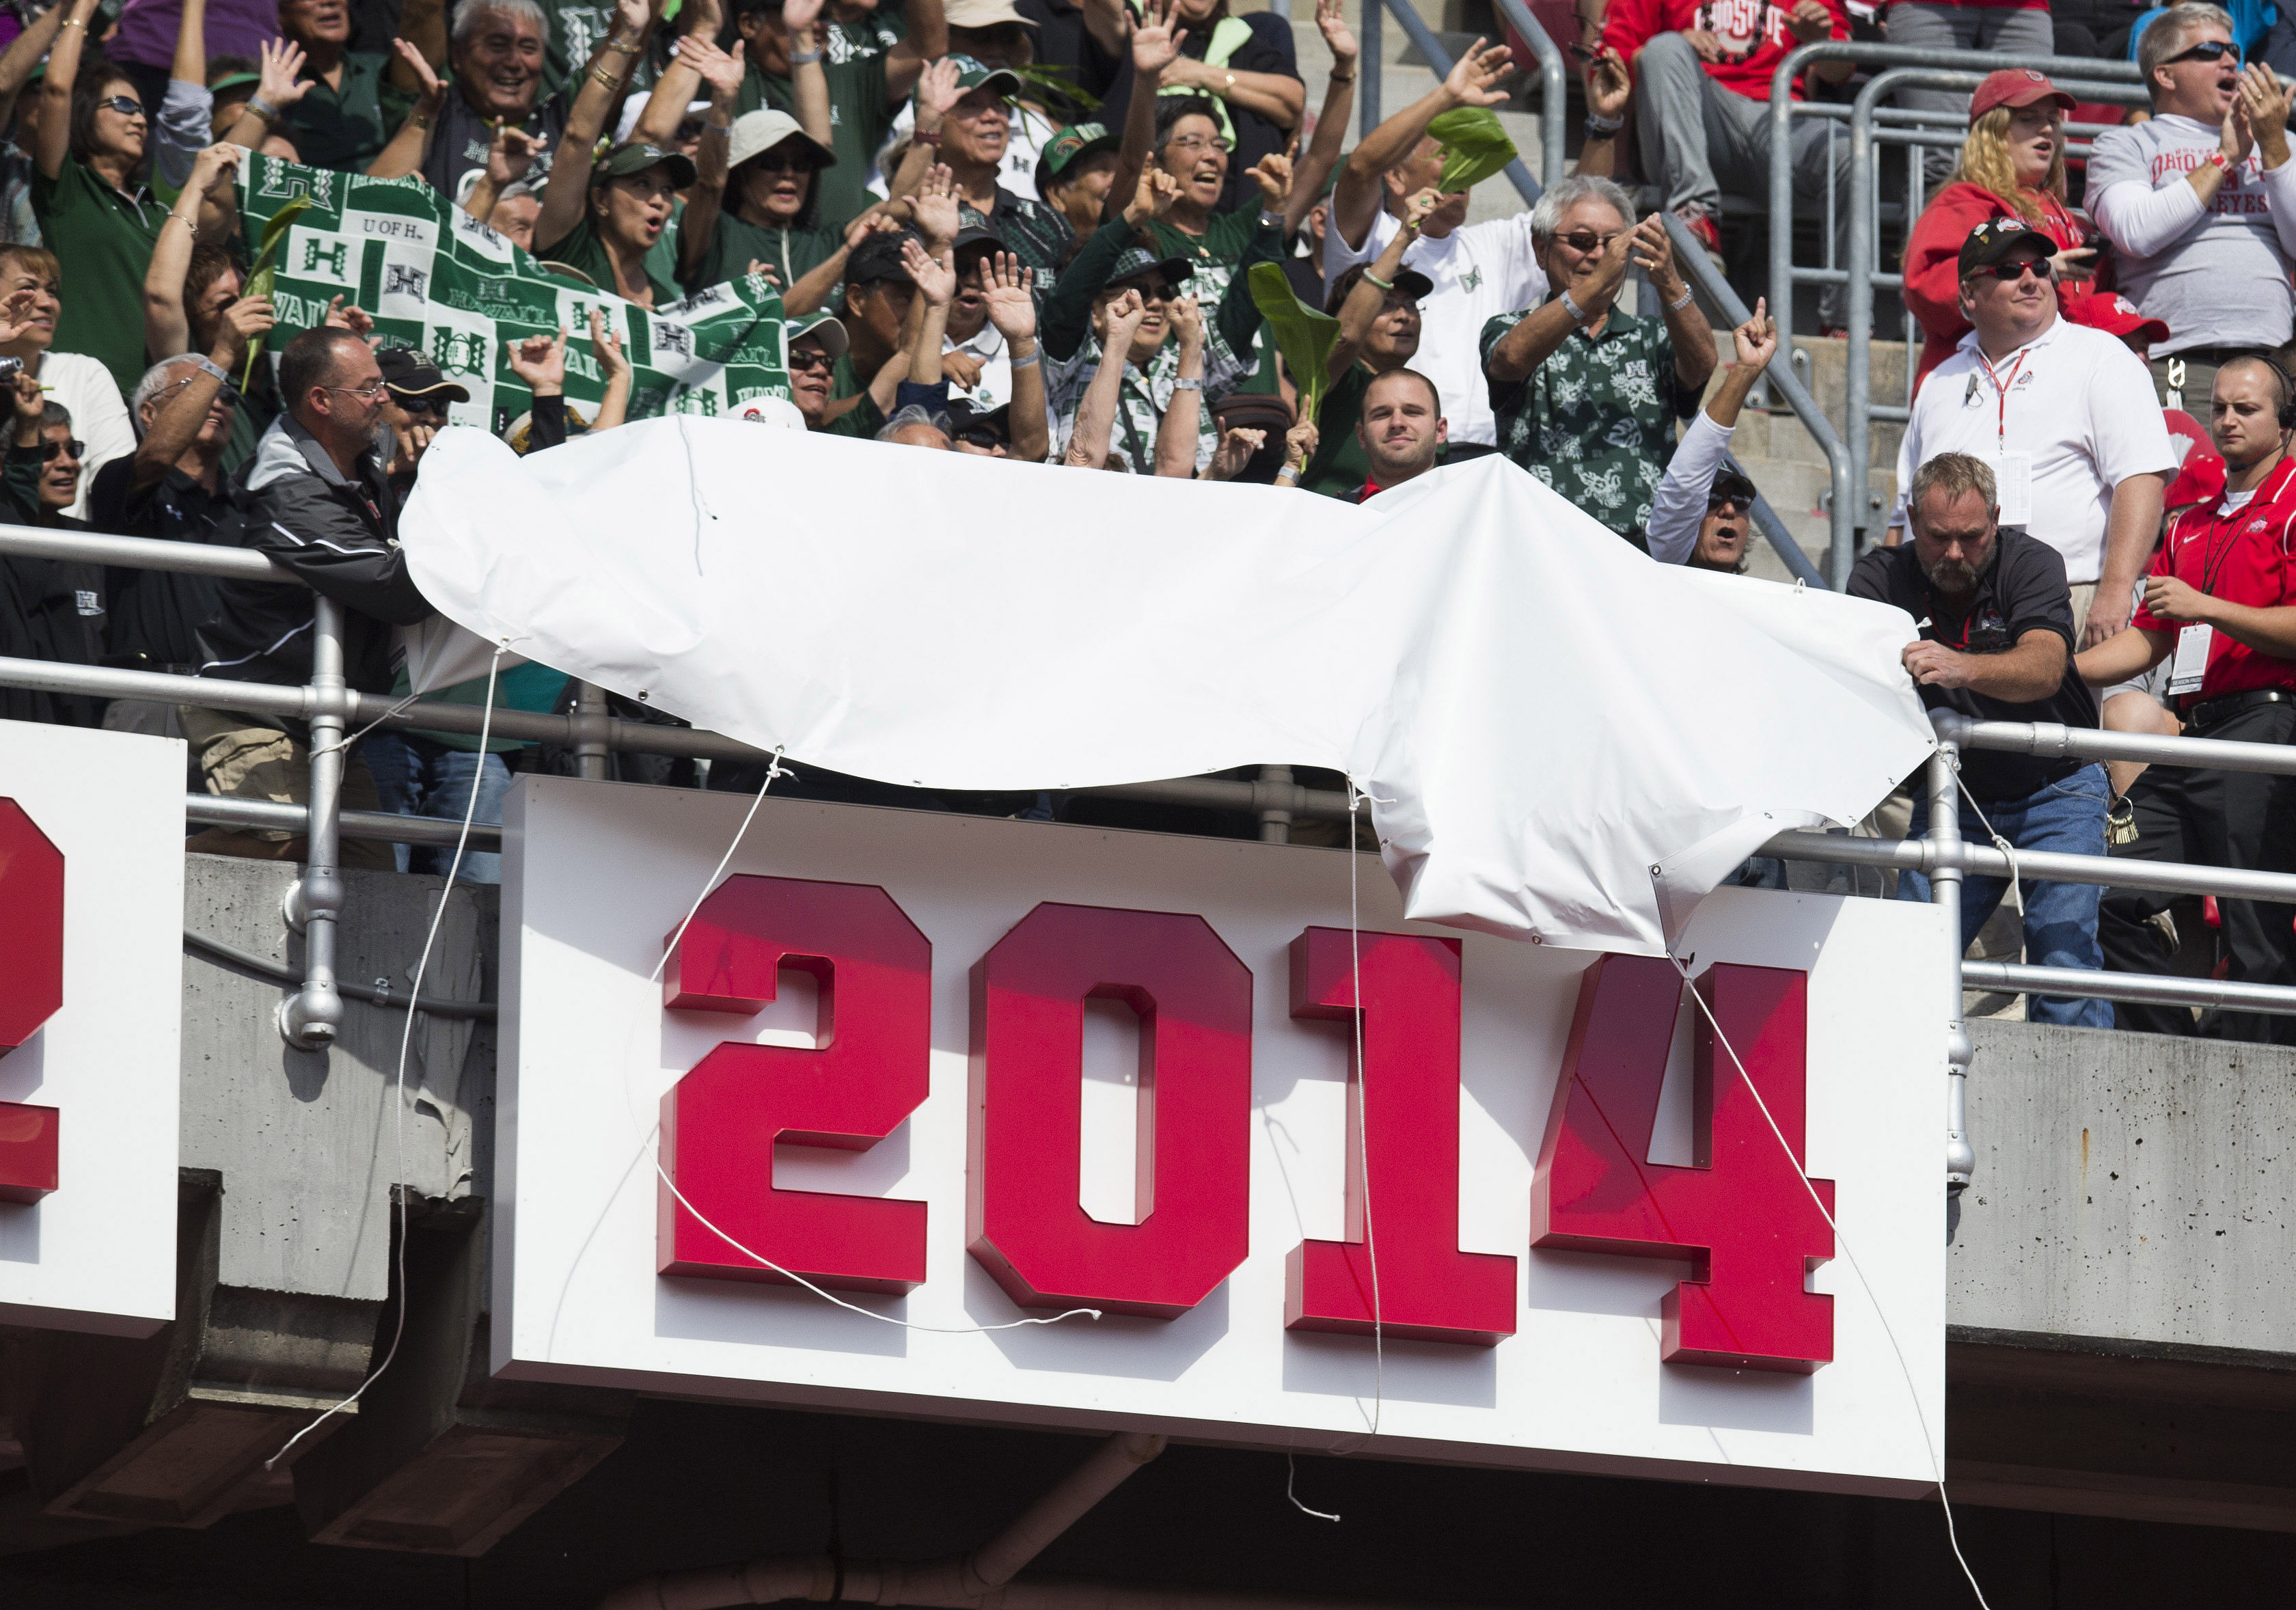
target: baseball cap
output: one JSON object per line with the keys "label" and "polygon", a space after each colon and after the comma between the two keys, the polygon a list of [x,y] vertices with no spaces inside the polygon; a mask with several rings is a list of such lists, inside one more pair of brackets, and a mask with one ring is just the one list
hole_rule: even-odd
{"label": "baseball cap", "polygon": [[1750,507],[1759,492],[1748,476],[1726,467],[1718,472],[1710,486],[1709,503],[1726,497],[1741,502]]}
{"label": "baseball cap", "polygon": [[1006,249],[1001,236],[986,226],[977,224],[962,227],[953,242],[952,250],[954,255],[961,259],[972,249],[985,245],[993,251],[1001,251]]}
{"label": "baseball cap", "polygon": [[943,10],[947,27],[982,29],[1007,23],[1019,23],[1033,28],[1038,26],[1035,21],[1020,13],[1009,0],[948,0]]}
{"label": "baseball cap", "polygon": [[995,88],[1007,96],[1021,93],[1023,84],[1018,74],[1006,68],[991,68],[972,56],[954,54],[947,58],[956,65],[958,71],[958,87],[961,94],[984,87]]}
{"label": "baseball cap", "polygon": [[849,337],[840,321],[829,312],[818,311],[790,318],[785,327],[786,342],[791,345],[808,335],[814,337],[825,353],[833,360],[843,357],[849,349]]}
{"label": "baseball cap", "polygon": [[668,167],[673,189],[684,189],[694,183],[698,176],[694,163],[685,155],[648,144],[631,144],[619,146],[594,168],[592,178],[593,185],[608,179],[638,174],[658,165]]}
{"label": "baseball cap", "polygon": [[791,115],[778,111],[760,110],[743,114],[734,122],[729,135],[728,169],[737,168],[749,160],[793,139],[800,140],[816,154],[824,167],[836,163],[834,151],[813,139]]}
{"label": "baseball cap", "polygon": [[1193,269],[1185,259],[1177,257],[1160,259],[1147,249],[1136,245],[1127,249],[1117,259],[1103,283],[1112,287],[1124,281],[1152,272],[1160,272],[1170,284],[1177,286],[1189,279]]}
{"label": "baseball cap", "polygon": [[1057,132],[1041,151],[1036,177],[1040,196],[1049,184],[1063,177],[1077,163],[1103,152],[1113,152],[1120,148],[1120,136],[1096,121],[1072,125]]}
{"label": "baseball cap", "polygon": [[808,429],[803,415],[791,401],[776,397],[760,397],[740,405],[732,417],[743,421],[801,432]]}
{"label": "baseball cap", "polygon": [[985,431],[1010,447],[1010,404],[987,410],[978,409],[969,398],[957,398],[951,400],[947,410],[952,427],[952,436],[960,436],[969,431]]}
{"label": "baseball cap", "polygon": [[375,354],[377,365],[387,388],[396,394],[412,397],[442,397],[459,403],[472,400],[468,389],[446,378],[434,364],[415,350],[401,348],[385,348]]}
{"label": "baseball cap", "polygon": [[251,71],[228,72],[218,77],[208,86],[211,95],[220,95],[226,92],[244,86],[251,88],[261,82],[259,73]]}
{"label": "baseball cap", "polygon": [[2147,345],[2168,338],[2170,330],[2163,320],[2147,317],[2124,296],[2104,291],[2065,300],[2062,311],[2070,321],[2099,330],[2124,340],[2136,336]]}
{"label": "baseball cap", "polygon": [[902,243],[920,238],[913,231],[904,230],[873,234],[850,253],[843,282],[850,288],[890,280],[907,280],[907,272],[902,259]]}
{"label": "baseball cap", "polygon": [[2031,69],[2005,69],[1993,72],[1982,80],[1972,96],[1970,113],[1972,123],[1987,112],[1998,107],[2020,108],[2045,101],[2053,101],[2064,111],[2070,112],[2078,103],[2071,94],[2057,88],[2045,74]]}
{"label": "baseball cap", "polygon": [[1958,256],[1958,278],[1968,279],[1975,269],[1997,263],[2017,248],[2030,244],[2038,248],[2045,257],[2053,257],[2060,249],[2055,241],[2017,216],[2002,215],[1977,224],[1963,242]]}

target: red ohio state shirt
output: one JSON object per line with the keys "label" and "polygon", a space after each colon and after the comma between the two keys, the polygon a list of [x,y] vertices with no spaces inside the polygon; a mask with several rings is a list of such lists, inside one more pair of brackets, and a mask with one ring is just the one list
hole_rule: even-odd
{"label": "red ohio state shirt", "polygon": [[[2225,514],[2222,501],[2187,509],[2177,517],[2153,561],[2151,574],[2177,579],[2211,596],[2251,607],[2268,608],[2296,603],[2296,560],[2292,559],[2292,544],[2296,544],[2296,460],[2284,460],[2238,513]],[[2220,629],[2214,631],[2202,686],[2196,695],[2185,695],[2186,706],[2238,692],[2270,688],[2296,690],[2296,661],[2268,655],[2240,643]],[[2135,627],[2175,637],[2182,627],[2153,617],[2140,602],[2131,621]]]}
{"label": "red ohio state shirt", "polygon": [[[1617,51],[1631,66],[1637,52],[1659,33],[1704,29],[1720,40],[1724,60],[1702,63],[1707,73],[1723,86],[1758,102],[1769,100],[1771,77],[1782,59],[1800,45],[1786,24],[1794,4],[1767,0],[1612,0],[1605,15],[1603,43]],[[1850,37],[1847,15],[1839,0],[1823,0],[1833,21],[1829,37],[1841,41]],[[1793,99],[1802,99],[1799,79],[1792,87]]]}

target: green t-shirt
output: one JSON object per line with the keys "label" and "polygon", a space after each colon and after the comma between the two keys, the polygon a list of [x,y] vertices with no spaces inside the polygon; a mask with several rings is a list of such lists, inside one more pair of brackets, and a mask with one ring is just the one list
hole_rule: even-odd
{"label": "green t-shirt", "polygon": [[1360,360],[1331,383],[1323,398],[1317,416],[1319,446],[1302,472],[1301,485],[1308,490],[1336,497],[1350,497],[1364,485],[1370,472],[1367,456],[1356,433],[1364,401],[1374,373]]}
{"label": "green t-shirt", "polygon": [[[898,109],[888,104],[885,83],[886,60],[881,55],[839,62],[824,62],[831,110],[834,165],[822,171],[819,180],[819,219],[824,226],[840,229],[875,201],[865,188],[868,172],[893,123]],[[737,116],[758,110],[777,110],[796,117],[793,86],[788,78],[766,75],[753,62],[746,72],[737,102]]]}
{"label": "green t-shirt", "polygon": [[[600,289],[616,294],[618,283],[612,261],[594,226],[594,217],[586,209],[571,233],[547,248],[537,248],[534,254],[538,259],[562,264],[580,272]],[[677,251],[676,217],[646,254],[642,264],[653,293],[653,306],[660,307],[679,300],[682,294],[676,279]]]}
{"label": "green t-shirt", "polygon": [[381,54],[353,52],[344,53],[340,86],[332,87],[311,75],[302,99],[286,111],[283,129],[305,165],[363,172],[378,156],[404,119],[413,98],[383,80],[389,60]]}
{"label": "green t-shirt", "polygon": [[699,264],[684,283],[696,290],[737,278],[746,273],[752,259],[769,266],[779,279],[785,297],[800,278],[835,254],[842,243],[842,230],[830,227],[804,228],[759,226],[749,223],[728,212],[721,210],[714,232],[703,248]]}
{"label": "green t-shirt", "polygon": [[[568,676],[538,663],[529,661],[504,669],[495,678],[493,709],[550,714],[565,691]],[[482,677],[423,694],[426,700],[479,708],[487,704],[488,678]],[[478,735],[413,729],[448,749],[472,753],[479,748]],[[489,753],[501,753],[528,746],[533,741],[488,737],[487,747]],[[410,690],[410,680],[403,665],[397,675],[392,692],[394,698],[403,698]]]}
{"label": "green t-shirt", "polygon": [[117,191],[78,159],[67,155],[54,180],[35,171],[32,183],[33,205],[45,241],[59,259],[63,293],[53,349],[87,354],[105,364],[123,394],[132,392],[144,373],[143,284],[168,209],[140,189],[132,194]]}

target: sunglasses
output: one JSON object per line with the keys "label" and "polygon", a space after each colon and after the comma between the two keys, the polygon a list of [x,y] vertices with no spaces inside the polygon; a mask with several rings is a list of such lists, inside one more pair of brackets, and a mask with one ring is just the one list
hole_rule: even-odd
{"label": "sunglasses", "polygon": [[2223,41],[2205,41],[2166,59],[2170,63],[2194,60],[2207,62],[2216,62],[2229,54],[2240,61],[2241,55],[2239,47],[2233,43]]}
{"label": "sunglasses", "polygon": [[787,367],[793,372],[803,372],[816,369],[829,370],[833,368],[833,360],[824,351],[818,349],[800,348],[791,349],[788,354]]}
{"label": "sunglasses", "polygon": [[62,442],[49,441],[43,444],[41,457],[44,462],[52,462],[62,455],[76,460],[83,456],[87,444],[77,439]]}
{"label": "sunglasses", "polygon": [[1744,512],[1751,509],[1752,498],[1734,494],[1716,494],[1710,496],[1707,511],[1710,515],[1718,513],[1730,509]]}
{"label": "sunglasses", "polygon": [[1589,230],[1580,230],[1553,237],[1558,242],[1580,253],[1590,253],[1607,250],[1610,244],[1627,232],[1622,231],[1603,235]]}
{"label": "sunglasses", "polygon": [[1160,277],[1156,279],[1128,281],[1112,289],[1114,294],[1120,294],[1126,290],[1137,291],[1144,302],[1170,301],[1179,293],[1173,285]]}
{"label": "sunglasses", "polygon": [[765,173],[794,173],[801,176],[812,174],[819,165],[816,159],[808,154],[769,152],[753,159],[749,165]]}
{"label": "sunglasses", "polygon": [[2019,281],[2030,274],[2034,277],[2046,283],[2051,279],[2052,265],[2046,260],[2021,259],[1980,267],[1972,271],[1972,278],[1991,277],[2005,283]]}
{"label": "sunglasses", "polygon": [[129,96],[116,95],[103,99],[95,103],[101,108],[109,110],[127,117],[144,117],[146,109],[140,101]]}
{"label": "sunglasses", "polygon": [[1001,433],[989,427],[975,425],[959,429],[955,439],[968,445],[986,449],[1005,445],[1004,438]]}
{"label": "sunglasses", "polygon": [[394,399],[401,409],[412,418],[434,418],[442,420],[447,417],[449,406],[446,399],[426,397],[407,398],[394,393]]}

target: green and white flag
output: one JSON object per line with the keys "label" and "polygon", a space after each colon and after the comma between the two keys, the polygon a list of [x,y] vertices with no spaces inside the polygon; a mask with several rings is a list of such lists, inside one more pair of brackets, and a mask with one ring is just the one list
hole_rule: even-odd
{"label": "green and white flag", "polygon": [[472,394],[470,403],[452,405],[452,420],[501,433],[532,405],[530,393],[507,366],[505,348],[522,337],[568,330],[566,395],[587,416],[595,415],[604,381],[588,342],[589,311],[600,308],[634,366],[629,418],[665,414],[730,415],[757,398],[791,398],[780,295],[762,276],[747,275],[651,311],[567,275],[545,271],[533,257],[449,202],[421,178],[376,178],[252,155],[241,165],[240,201],[247,238],[259,241],[275,216],[299,197],[309,204],[291,218],[271,264],[278,322],[267,343],[274,351],[323,320],[334,297],[368,311],[383,346],[416,349]]}

